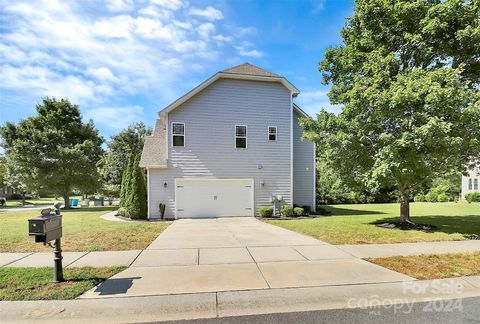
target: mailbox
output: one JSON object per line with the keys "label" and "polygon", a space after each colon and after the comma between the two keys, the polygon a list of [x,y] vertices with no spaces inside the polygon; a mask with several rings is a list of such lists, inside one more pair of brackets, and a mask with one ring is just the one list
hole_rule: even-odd
{"label": "mailbox", "polygon": [[58,239],[62,237],[62,215],[52,215],[46,214],[42,212],[43,215],[29,219],[29,236],[35,236],[35,242],[47,243],[54,240]]}

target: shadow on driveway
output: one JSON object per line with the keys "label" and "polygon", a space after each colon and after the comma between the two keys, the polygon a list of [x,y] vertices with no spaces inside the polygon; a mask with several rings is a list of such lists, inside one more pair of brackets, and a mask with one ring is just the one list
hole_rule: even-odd
{"label": "shadow on driveway", "polygon": [[141,279],[143,277],[131,277],[129,278],[108,279],[95,289],[95,292],[97,292],[101,295],[109,295],[124,294],[131,288],[133,284],[133,280]]}

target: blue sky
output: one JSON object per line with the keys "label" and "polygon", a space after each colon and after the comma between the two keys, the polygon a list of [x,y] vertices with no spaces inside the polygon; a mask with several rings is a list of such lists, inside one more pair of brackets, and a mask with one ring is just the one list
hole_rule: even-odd
{"label": "blue sky", "polygon": [[66,1],[54,0],[11,1],[1,0],[0,42],[0,123],[19,120],[35,113],[35,106],[44,96],[67,97],[74,103],[79,104],[84,117],[93,119],[100,132],[106,139],[137,120],[153,126],[158,111],[218,71],[245,62],[249,62],[286,77],[302,91],[296,102],[313,117],[321,107],[338,113],[339,108],[330,105],[327,97],[328,87],[321,85],[321,76],[317,68],[326,48],[340,44],[339,32],[347,17],[352,13],[353,0],[278,1],[246,1],[116,0],[101,1],[91,0]]}

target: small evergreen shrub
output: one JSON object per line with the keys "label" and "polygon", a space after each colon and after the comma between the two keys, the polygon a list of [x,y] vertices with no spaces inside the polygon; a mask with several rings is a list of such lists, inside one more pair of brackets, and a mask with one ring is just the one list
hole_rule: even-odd
{"label": "small evergreen shrub", "polygon": [[161,219],[164,219],[164,216],[166,205],[162,203],[159,204],[159,209],[161,217]]}
{"label": "small evergreen shrub", "polygon": [[295,207],[294,210],[294,215],[298,217],[305,215],[305,211],[304,208],[299,207]]}
{"label": "small evergreen shrub", "polygon": [[282,207],[281,205],[280,212],[281,216],[286,217],[292,217],[294,214],[294,207],[291,205],[283,205]]}
{"label": "small evergreen shrub", "polygon": [[3,206],[7,203],[6,202],[5,198],[0,198],[0,206]]}
{"label": "small evergreen shrub", "polygon": [[465,199],[470,203],[473,202],[480,202],[480,192],[474,192],[465,195]]}
{"label": "small evergreen shrub", "polygon": [[271,206],[261,206],[259,209],[259,213],[261,217],[272,217],[273,215],[273,207]]}
{"label": "small evergreen shrub", "polygon": [[439,202],[448,202],[448,195],[447,197],[446,193],[440,193],[439,195],[438,193],[437,200]]}
{"label": "small evergreen shrub", "polygon": [[304,213],[305,215],[309,215],[311,212],[311,207],[307,205],[303,206],[300,206],[304,209]]}
{"label": "small evergreen shrub", "polygon": [[126,211],[124,207],[120,207],[117,212],[117,215],[125,217],[126,215]]}

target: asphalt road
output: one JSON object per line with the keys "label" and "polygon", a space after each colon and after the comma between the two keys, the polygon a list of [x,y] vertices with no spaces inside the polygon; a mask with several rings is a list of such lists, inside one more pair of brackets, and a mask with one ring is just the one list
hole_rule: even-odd
{"label": "asphalt road", "polygon": [[430,323],[441,324],[480,323],[480,297],[473,298],[441,301],[418,303],[388,308],[384,306],[364,309],[353,309],[329,310],[305,312],[258,315],[182,321],[172,321],[166,323],[185,324],[230,324],[243,323],[288,324],[293,323],[297,324],[320,323],[350,323],[354,324],[369,323],[367,324],[379,323],[400,324],[398,323],[419,324],[425,324]]}

